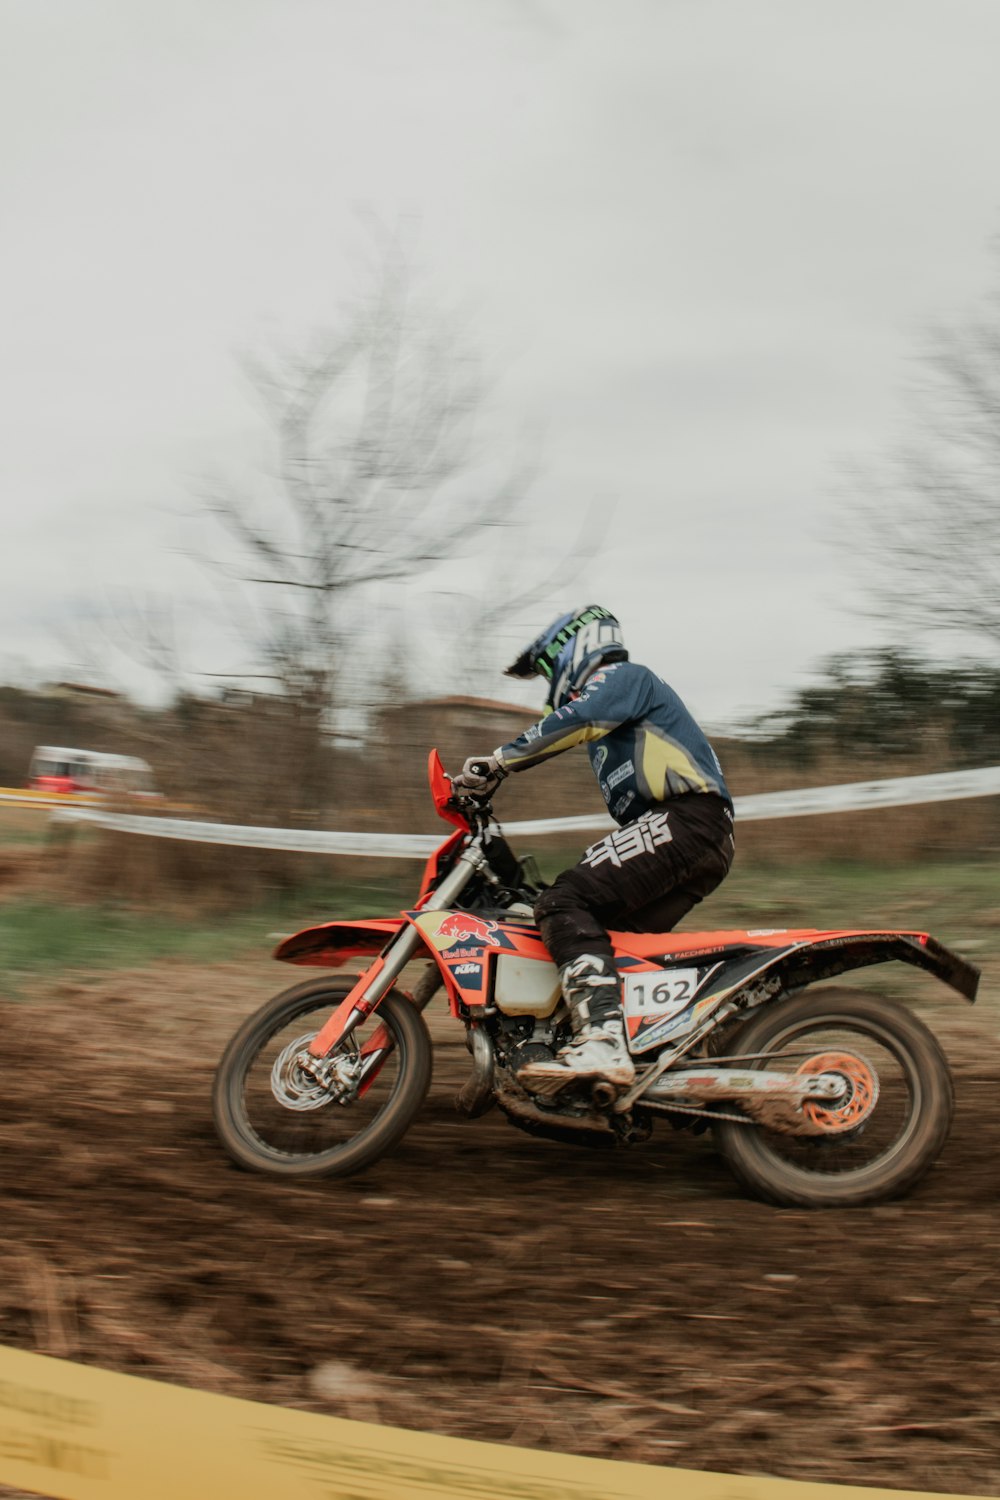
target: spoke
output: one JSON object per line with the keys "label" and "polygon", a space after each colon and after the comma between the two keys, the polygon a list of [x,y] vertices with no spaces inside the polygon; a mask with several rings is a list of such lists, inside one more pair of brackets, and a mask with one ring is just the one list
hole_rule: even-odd
{"label": "spoke", "polygon": [[329,1004],[302,1013],[270,1037],[248,1068],[243,1087],[243,1102],[249,1129],[267,1148],[290,1155],[314,1155],[342,1145],[371,1124],[392,1096],[399,1082],[399,1058],[389,1026],[377,1014],[361,1025],[346,1044],[317,1066],[308,1055],[308,1044],[329,1017]]}
{"label": "spoke", "polygon": [[843,1098],[828,1107],[824,1105],[813,1110],[815,1120],[828,1126],[823,1134],[796,1136],[760,1128],[760,1137],[771,1154],[811,1172],[832,1175],[857,1171],[897,1151],[912,1127],[916,1086],[908,1059],[883,1036],[857,1023],[808,1022],[776,1039],[761,1065],[772,1071],[786,1070],[791,1076],[802,1071],[835,1071],[845,1079]]}

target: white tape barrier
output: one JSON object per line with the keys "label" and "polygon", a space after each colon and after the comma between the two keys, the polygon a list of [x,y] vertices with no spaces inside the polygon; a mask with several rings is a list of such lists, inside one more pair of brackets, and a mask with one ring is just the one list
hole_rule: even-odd
{"label": "white tape barrier", "polygon": [[1000,793],[1000,767],[854,783],[845,785],[752,795],[735,800],[737,817],[742,821],[849,811],[865,811],[878,808],[967,799]]}
{"label": "white tape barrier", "polygon": [[[54,819],[92,822],[116,831],[165,838],[285,851],[385,858],[426,858],[442,842],[437,835],[404,835],[339,831],[307,831],[234,825],[111,813],[97,808],[66,807],[53,814]],[[735,799],[737,822],[872,809],[978,797],[1000,793],[1000,767],[750,795]],[[505,832],[513,836],[599,832],[615,826],[607,815],[598,814],[564,818],[531,820],[504,824]]]}
{"label": "white tape barrier", "polygon": [[441,838],[433,835],[398,835],[377,833],[299,830],[200,822],[135,815],[115,814],[96,809],[74,807],[61,809],[53,814],[53,821],[87,821],[115,831],[171,839],[224,845],[320,854],[340,854],[384,858],[425,858],[441,844]]}

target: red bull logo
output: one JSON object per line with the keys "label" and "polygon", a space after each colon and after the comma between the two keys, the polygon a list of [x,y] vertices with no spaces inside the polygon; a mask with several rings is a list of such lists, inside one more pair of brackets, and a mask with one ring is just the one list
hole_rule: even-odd
{"label": "red bull logo", "polygon": [[446,918],[437,929],[437,937],[459,941],[469,941],[483,945],[500,946],[500,941],[496,934],[498,928],[495,922],[465,913],[453,913]]}

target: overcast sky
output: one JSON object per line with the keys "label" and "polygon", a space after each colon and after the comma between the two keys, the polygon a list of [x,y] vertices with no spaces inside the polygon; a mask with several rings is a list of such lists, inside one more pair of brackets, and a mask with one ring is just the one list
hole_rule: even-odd
{"label": "overcast sky", "polygon": [[[992,240],[1000,225],[1000,4],[987,0],[471,0],[4,0],[1,58],[4,442],[0,445],[0,676],[94,674],[75,640],[125,592],[172,599],[194,671],[239,668],[203,616],[212,576],[194,560],[188,522],[199,473],[254,458],[261,440],[257,413],[233,355],[332,321],[357,284],[365,247],[359,204],[390,222],[410,216],[426,290],[457,306],[499,377],[490,426],[500,436],[530,424],[543,432],[527,552],[554,557],[596,498],[611,516],[600,553],[575,582],[510,627],[532,635],[550,613],[592,599],[618,610],[635,657],[660,670],[711,725],[775,706],[830,653],[872,643],[874,627],[850,612],[851,560],[832,546],[841,462],[895,441],[901,392],[924,327],[973,313],[993,282]],[[482,681],[483,695],[510,696],[500,679]],[[428,686],[449,690],[431,665]]]}

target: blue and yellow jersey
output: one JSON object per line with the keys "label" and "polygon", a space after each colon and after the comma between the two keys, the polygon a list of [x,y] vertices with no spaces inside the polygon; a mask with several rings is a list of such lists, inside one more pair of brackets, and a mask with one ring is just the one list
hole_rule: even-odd
{"label": "blue and yellow jersey", "polygon": [[628,823],[669,799],[687,793],[711,793],[721,796],[731,809],[732,802],[716,753],[676,692],[646,667],[627,661],[604,666],[588,679],[582,695],[544,718],[497,752],[506,768],[516,772],[585,742],[591,762],[612,817],[619,823]]}

